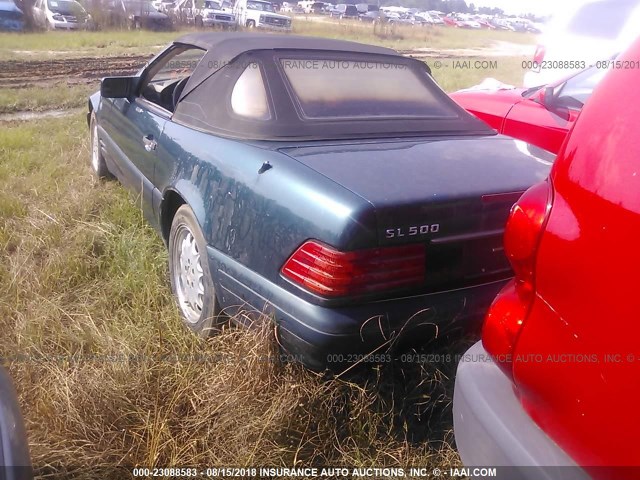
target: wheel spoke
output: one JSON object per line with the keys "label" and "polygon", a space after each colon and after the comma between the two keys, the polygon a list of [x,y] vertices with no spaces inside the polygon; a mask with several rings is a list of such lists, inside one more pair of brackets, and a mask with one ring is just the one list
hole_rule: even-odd
{"label": "wheel spoke", "polygon": [[182,226],[176,233],[175,249],[174,258],[177,260],[174,272],[175,277],[174,282],[181,310],[188,322],[193,323],[197,322],[200,318],[204,307],[205,295],[205,290],[204,273],[202,261],[195,236],[186,226]]}

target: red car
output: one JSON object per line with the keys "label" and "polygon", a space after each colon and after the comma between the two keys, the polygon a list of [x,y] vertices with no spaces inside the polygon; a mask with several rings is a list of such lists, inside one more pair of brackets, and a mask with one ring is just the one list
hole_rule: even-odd
{"label": "red car", "polygon": [[[481,341],[467,352],[458,367],[454,398],[454,426],[457,445],[465,465],[555,466],[576,464],[582,468],[564,469],[515,469],[527,478],[576,478],[625,479],[640,478],[640,449],[636,440],[640,426],[638,403],[640,392],[640,315],[637,301],[640,266],[640,139],[639,131],[640,103],[636,88],[640,83],[640,69],[636,68],[640,63],[640,40],[620,60],[621,68],[610,70],[587,103],[556,160],[548,180],[529,188],[513,207],[505,230],[504,247],[516,277],[503,288],[487,313]],[[523,478],[509,471],[509,478]]]}
{"label": "red car", "polygon": [[468,111],[487,123],[498,132],[530,143],[553,153],[557,153],[569,130],[575,121],[583,105],[606,71],[601,63],[553,84],[528,89],[499,85],[487,87],[480,86],[455,92],[450,95],[456,102]]}

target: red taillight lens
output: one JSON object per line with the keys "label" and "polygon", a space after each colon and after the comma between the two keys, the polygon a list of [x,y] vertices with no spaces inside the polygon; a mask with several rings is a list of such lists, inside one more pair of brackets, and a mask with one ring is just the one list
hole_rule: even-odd
{"label": "red taillight lens", "polygon": [[532,289],[537,246],[550,208],[550,189],[549,182],[545,181],[530,187],[512,207],[505,231],[504,238],[504,244],[505,252],[515,272],[515,278],[518,283],[525,284],[527,288]]}
{"label": "red taillight lens", "polygon": [[517,338],[530,308],[534,297],[534,280],[535,262],[538,246],[551,206],[551,188],[548,180],[533,186],[525,192],[512,208],[506,226],[504,238],[505,252],[513,268],[515,275],[514,280],[503,289],[493,302],[487,314],[483,328],[482,340],[485,348],[505,373],[512,376],[512,356]]}
{"label": "red taillight lens", "polygon": [[538,45],[534,54],[533,61],[538,64],[541,64],[546,54],[546,49],[543,45]]}
{"label": "red taillight lens", "polygon": [[425,277],[425,246],[420,244],[396,247],[379,248],[350,252],[342,252],[314,241],[307,241],[289,258],[282,268],[282,275],[316,294],[328,297],[348,296],[393,289],[421,284]]}

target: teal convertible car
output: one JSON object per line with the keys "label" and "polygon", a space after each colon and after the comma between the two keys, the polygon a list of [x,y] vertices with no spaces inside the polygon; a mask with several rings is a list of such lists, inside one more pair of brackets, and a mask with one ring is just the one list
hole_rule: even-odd
{"label": "teal convertible car", "polygon": [[153,59],[136,76],[103,78],[100,92],[89,97],[88,114],[92,145],[91,164],[98,177],[114,176],[141,197],[145,212],[168,246],[171,285],[186,325],[203,336],[212,331],[218,322],[241,309],[264,313],[274,321],[281,347],[312,369],[338,368],[388,352],[410,340],[424,342],[448,330],[472,328],[512,272],[502,250],[502,232],[511,205],[525,189],[546,177],[553,157],[533,153],[526,144],[501,136],[458,106],[435,83],[426,64],[389,49],[342,41],[286,35],[242,33],[196,33],[179,38]]}

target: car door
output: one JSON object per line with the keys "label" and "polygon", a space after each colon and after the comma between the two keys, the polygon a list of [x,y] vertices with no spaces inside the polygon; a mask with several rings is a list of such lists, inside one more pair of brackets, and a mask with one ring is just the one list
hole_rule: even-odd
{"label": "car door", "polygon": [[607,71],[595,66],[584,70],[573,76],[552,86],[546,93],[543,87],[533,96],[524,101],[517,103],[509,112],[505,120],[502,133],[521,139],[552,152],[557,153],[571,127],[577,118],[583,105],[591,94],[594,88]]}
{"label": "car door", "polygon": [[142,72],[138,89],[131,98],[117,99],[111,101],[111,112],[102,124],[112,143],[110,150],[118,171],[113,173],[129,188],[139,195],[144,201],[144,206],[149,208],[152,204],[157,153],[160,139],[166,123],[170,118],[174,109],[173,100],[173,93],[176,88],[182,87],[205,52],[194,47],[178,46],[169,49],[159,56]]}

